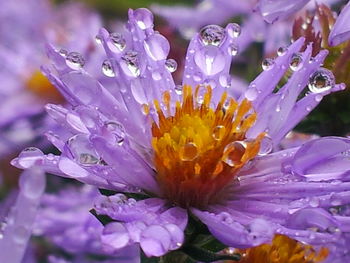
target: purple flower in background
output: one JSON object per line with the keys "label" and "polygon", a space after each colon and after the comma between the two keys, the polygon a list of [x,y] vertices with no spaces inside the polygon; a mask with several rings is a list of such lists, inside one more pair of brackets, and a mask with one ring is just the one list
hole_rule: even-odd
{"label": "purple flower in background", "polygon": [[[104,262],[139,262],[139,249],[135,246],[128,247],[122,250],[117,253],[109,254],[102,250],[100,238],[103,230],[103,226],[89,211],[93,206],[94,200],[98,195],[97,189],[87,186],[80,188],[72,187],[62,190],[56,194],[45,194],[42,199],[41,206],[36,217],[36,222],[34,226],[33,233],[35,235],[44,237],[57,246],[63,249],[74,256],[74,262],[86,262],[88,254],[103,255],[111,261]],[[51,262],[55,256],[50,256]]]}
{"label": "purple flower in background", "polygon": [[31,0],[25,1],[15,0],[13,1],[1,1],[0,19],[1,23],[1,39],[0,58],[1,62],[0,73],[1,82],[0,89],[1,102],[0,109],[1,114],[0,127],[0,159],[34,142],[38,142],[39,138],[46,126],[53,125],[44,118],[44,105],[49,102],[63,102],[62,97],[48,80],[40,71],[40,66],[47,61],[44,51],[44,46],[47,40],[59,46],[69,48],[93,57],[94,52],[92,36],[100,29],[100,19],[97,14],[91,12],[79,4],[67,3],[56,8],[50,5],[50,1],[42,0]]}
{"label": "purple flower in background", "polygon": [[350,39],[350,24],[349,20],[350,12],[350,2],[348,2],[346,6],[343,8],[332,29],[329,36],[329,45],[331,46],[335,46],[340,44],[341,43]]}
{"label": "purple flower in background", "polygon": [[[168,59],[169,43],[163,36],[153,30],[153,14],[146,9],[129,10],[129,20],[123,33],[110,33],[101,28],[97,38],[105,50],[107,57],[101,66],[106,78],[112,78],[115,84],[106,86],[89,74],[82,64],[68,56],[64,56],[52,46],[46,47],[53,64],[43,68],[43,72],[65,97],[71,107],[50,104],[46,106],[48,113],[68,132],[61,136],[51,134],[47,137],[61,151],[60,155],[46,155],[36,148],[25,149],[12,163],[19,168],[38,166],[48,172],[118,192],[111,196],[101,196],[95,205],[96,213],[110,216],[115,221],[104,226],[101,237],[105,251],[111,253],[138,242],[147,256],[161,256],[182,246],[189,212],[207,226],[212,235],[226,245],[237,248],[251,247],[270,241],[276,233],[289,236],[297,240],[315,245],[334,244],[345,247],[345,234],[349,229],[349,217],[330,213],[330,209],[349,203],[349,161],[350,139],[327,137],[310,141],[299,147],[276,151],[285,135],[317,105],[325,95],[345,88],[344,84],[336,84],[332,73],[321,66],[328,52],[322,51],[313,58],[311,44],[301,53],[304,39],[299,39],[287,48],[280,48],[277,58],[263,61],[263,70],[242,93],[232,92],[229,72],[232,58],[237,52],[237,43],[240,30],[238,24],[229,24],[224,28],[214,25],[204,27],[194,37],[189,44],[182,84],[174,82],[171,75],[178,65],[172,58]],[[288,70],[290,77],[284,85],[276,89]],[[127,194],[135,193],[147,198],[138,201]]]}

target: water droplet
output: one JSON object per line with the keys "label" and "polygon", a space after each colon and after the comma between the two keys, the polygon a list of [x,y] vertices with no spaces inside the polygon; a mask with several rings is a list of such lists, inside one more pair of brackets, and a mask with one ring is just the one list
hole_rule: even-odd
{"label": "water droplet", "polygon": [[233,38],[235,38],[239,37],[241,33],[241,29],[240,25],[239,25],[235,23],[230,23],[229,25],[228,23],[227,30],[228,34]]}
{"label": "water droplet", "polygon": [[152,72],[152,78],[157,81],[161,79],[162,77],[161,73],[159,71],[156,71]]}
{"label": "water droplet", "polygon": [[191,142],[190,142],[186,144],[181,148],[179,153],[181,160],[186,161],[191,161],[195,159],[198,155],[198,149],[195,143]]}
{"label": "water droplet", "polygon": [[122,34],[114,32],[109,35],[110,42],[114,45],[113,46],[117,48],[117,50],[115,49],[112,50],[115,51],[120,52],[124,50],[126,46],[126,42]]}
{"label": "water droplet", "polygon": [[315,98],[316,102],[320,102],[323,98],[323,96],[321,95],[316,95]]}
{"label": "water droplet", "polygon": [[94,155],[87,153],[81,153],[79,156],[79,163],[85,165],[95,165],[99,163],[100,162],[100,158]]}
{"label": "water droplet", "polygon": [[167,59],[165,62],[165,67],[166,67],[168,71],[172,73],[176,71],[177,67],[177,62],[173,59]]}
{"label": "water droplet", "polygon": [[126,133],[123,125],[118,122],[113,121],[109,121],[105,123],[106,128],[115,135],[116,139],[116,143],[119,145],[122,145],[125,139]]}
{"label": "water droplet", "polygon": [[319,93],[327,91],[331,89],[335,84],[335,79],[333,74],[330,70],[323,68],[321,68],[315,72],[310,78],[308,86],[309,90],[313,93]]}
{"label": "water droplet", "polygon": [[169,53],[170,49],[170,45],[168,41],[165,37],[160,34],[153,34],[144,41],[144,47],[147,53],[153,60],[157,61],[166,59]]}
{"label": "water droplet", "polygon": [[303,58],[301,53],[294,53],[291,58],[290,63],[290,69],[293,71],[297,71],[301,69],[303,65]]}
{"label": "water droplet", "polygon": [[128,51],[122,58],[121,67],[122,67],[124,71],[128,76],[137,77],[140,75],[140,71],[138,63],[138,53],[134,51]]}
{"label": "water droplet", "polygon": [[213,46],[207,46],[197,51],[194,56],[195,63],[202,71],[204,73],[209,76],[214,75],[220,72],[224,69],[225,65],[225,57],[220,49],[217,48]]}
{"label": "water droplet", "polygon": [[139,28],[143,30],[153,27],[153,15],[148,9],[144,8],[138,8],[140,9],[136,9],[133,13],[133,15]]}
{"label": "water droplet", "polygon": [[115,77],[115,73],[113,67],[113,66],[110,60],[106,59],[108,60],[105,60],[102,64],[102,71],[105,76],[110,77]]}
{"label": "water droplet", "polygon": [[279,47],[277,51],[277,55],[280,56],[281,56],[285,55],[288,50],[288,48],[286,47]]}
{"label": "water droplet", "polygon": [[226,212],[220,212],[222,213],[218,214],[219,221],[220,220],[224,222],[229,224],[233,222],[233,220],[230,214]]}
{"label": "water droplet", "polygon": [[319,205],[319,199],[316,197],[311,197],[310,202],[309,203],[311,207],[318,207]]}
{"label": "water droplet", "polygon": [[81,54],[77,52],[70,52],[66,57],[66,64],[71,68],[75,70],[79,70],[80,69],[84,66],[85,62],[85,61]]}
{"label": "water droplet", "polygon": [[260,156],[264,156],[272,152],[273,148],[273,141],[271,137],[267,135],[261,140],[260,145],[259,153],[258,153]]}
{"label": "water droplet", "polygon": [[279,104],[277,104],[275,110],[276,112],[280,112],[281,110],[281,105]]}
{"label": "water droplet", "polygon": [[195,95],[196,101],[198,104],[202,104],[204,101],[204,97],[207,92],[207,89],[205,85],[199,85],[198,90],[197,90]]}
{"label": "water droplet", "polygon": [[222,43],[225,38],[225,31],[221,26],[215,25],[209,25],[202,28],[199,33],[199,37],[201,41],[204,45],[211,45],[218,46]]}
{"label": "water droplet", "polygon": [[219,81],[220,85],[225,88],[229,88],[231,85],[231,78],[230,76],[226,74],[222,74],[221,76],[220,74]]}
{"label": "water droplet", "polygon": [[68,51],[64,49],[60,49],[59,52],[60,55],[64,57],[66,57],[68,55]]}
{"label": "water droplet", "polygon": [[245,96],[248,100],[253,101],[258,97],[258,93],[256,88],[254,84],[254,86],[252,85],[250,85],[245,93]]}
{"label": "water droplet", "polygon": [[241,159],[245,152],[247,146],[246,142],[242,141],[236,141],[227,145],[224,150],[224,157],[223,162],[232,167],[233,167],[236,165],[241,163]]}
{"label": "water droplet", "polygon": [[270,58],[267,58],[263,60],[262,65],[263,70],[266,70],[264,71],[272,69],[274,66],[275,62],[274,60]]}
{"label": "water droplet", "polygon": [[99,164],[100,160],[100,158],[94,149],[89,140],[88,135],[82,134],[78,134],[73,136],[68,140],[67,145],[75,160],[82,165],[89,166]]}
{"label": "water droplet", "polygon": [[182,85],[177,85],[176,84],[175,89],[176,94],[181,95],[182,95],[183,87]]}
{"label": "water droplet", "polygon": [[100,35],[96,35],[95,38],[95,42],[98,44],[102,44],[102,40]]}
{"label": "water droplet", "polygon": [[236,56],[238,53],[238,46],[235,44],[230,44],[228,48],[228,51],[231,56]]}
{"label": "water droplet", "polygon": [[224,126],[220,125],[216,126],[213,130],[213,134],[212,135],[215,140],[219,140],[223,139],[226,130]]}
{"label": "water droplet", "polygon": [[19,226],[14,229],[14,237],[13,235],[14,241],[18,244],[24,244],[26,241],[27,237],[29,237],[29,233],[28,235],[29,230],[23,226]]}
{"label": "water droplet", "polygon": [[27,147],[29,148],[25,148],[20,154],[18,160],[19,165],[23,168],[29,168],[38,162],[38,161],[42,160],[44,155],[42,151],[37,148],[33,147]]}

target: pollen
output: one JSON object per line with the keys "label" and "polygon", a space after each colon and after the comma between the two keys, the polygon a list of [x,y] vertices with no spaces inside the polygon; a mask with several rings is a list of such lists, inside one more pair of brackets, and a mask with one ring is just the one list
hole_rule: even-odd
{"label": "pollen", "polygon": [[310,245],[306,245],[301,243],[286,236],[282,235],[276,235],[273,240],[271,244],[264,244],[257,247],[247,249],[243,250],[233,251],[240,253],[242,257],[239,263],[314,263],[321,262],[327,258],[329,253],[328,249],[323,247],[317,250]]}
{"label": "pollen", "polygon": [[[216,107],[212,107],[212,90],[210,86],[197,86],[193,94],[191,87],[184,85],[183,90],[182,102],[176,100],[173,114],[171,107],[171,97],[169,92],[163,93],[163,104],[156,100],[154,102],[158,117],[158,122],[154,121],[152,125],[152,146],[154,150],[154,163],[157,174],[157,179],[165,196],[175,204],[185,207],[191,206],[200,207],[216,202],[226,186],[235,181],[238,171],[253,158],[258,154],[260,143],[265,134],[260,134],[256,139],[246,139],[246,132],[256,122],[256,115],[249,100],[243,100],[240,104],[224,92]],[[200,88],[205,88],[201,103],[197,103]]]}
{"label": "pollen", "polygon": [[58,91],[50,82],[40,71],[35,71],[27,81],[26,84],[27,89],[34,94],[43,99],[45,99],[45,102],[62,102],[63,98],[62,97]]}

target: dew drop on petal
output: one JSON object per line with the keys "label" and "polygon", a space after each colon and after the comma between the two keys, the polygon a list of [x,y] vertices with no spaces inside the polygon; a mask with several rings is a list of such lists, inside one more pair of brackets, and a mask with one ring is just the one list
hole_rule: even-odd
{"label": "dew drop on petal", "polygon": [[100,158],[95,151],[90,143],[90,142],[87,136],[83,134],[78,134],[73,136],[69,139],[67,144],[71,153],[76,161],[80,163],[82,165],[89,166],[98,164],[100,160]]}
{"label": "dew drop on petal", "polygon": [[263,60],[262,65],[263,70],[266,71],[272,69],[274,66],[275,62],[274,60],[270,58],[267,58]]}
{"label": "dew drop on petal", "polygon": [[98,44],[102,44],[102,40],[100,35],[96,35],[95,38],[95,42]]}
{"label": "dew drop on petal", "polygon": [[202,28],[199,33],[199,37],[201,41],[204,45],[208,45],[219,46],[224,40],[226,36],[225,31],[221,26],[215,25],[209,25]]}
{"label": "dew drop on petal", "polygon": [[266,136],[261,140],[260,145],[260,147],[258,155],[263,156],[264,156],[272,152],[273,148],[273,141],[271,137],[270,136]]}
{"label": "dew drop on petal", "polygon": [[195,143],[191,142],[186,144],[181,148],[179,153],[181,160],[186,161],[191,161],[195,159],[198,155],[198,149]]}
{"label": "dew drop on petal", "polygon": [[320,68],[314,73],[310,77],[308,86],[309,90],[313,93],[321,93],[330,90],[335,84],[335,79],[333,73],[329,70],[324,68]]}
{"label": "dew drop on petal", "polygon": [[172,73],[176,71],[177,67],[177,62],[173,59],[167,59],[165,62],[165,67],[166,67],[168,71]]}
{"label": "dew drop on petal", "polygon": [[111,61],[107,59],[108,60],[105,60],[102,64],[102,71],[105,76],[110,77],[115,77],[115,74]]}
{"label": "dew drop on petal", "polygon": [[133,77],[137,77],[140,75],[140,71],[138,57],[138,53],[134,51],[128,51],[122,58],[121,66],[124,72],[129,76]]}
{"label": "dew drop on petal", "polygon": [[136,9],[133,13],[133,15],[136,21],[138,27],[143,30],[154,27],[153,26],[153,15],[148,9],[144,8],[138,8],[140,9]]}
{"label": "dew drop on petal", "polygon": [[223,160],[226,164],[232,167],[233,167],[237,164],[239,164],[241,163],[241,159],[245,152],[247,146],[246,142],[242,141],[236,141],[229,144],[225,147],[224,152],[226,157]]}
{"label": "dew drop on petal", "polygon": [[113,46],[117,48],[117,50],[113,49],[115,51],[116,51],[120,52],[124,50],[126,46],[126,41],[123,36],[123,35],[119,33],[113,32],[114,33],[110,33],[109,37],[110,41],[113,45]]}
{"label": "dew drop on petal", "polygon": [[22,168],[28,168],[32,166],[38,161],[42,159],[44,155],[42,151],[37,148],[33,147],[27,147],[29,148],[25,148],[20,154],[18,160],[19,166],[20,164]]}
{"label": "dew drop on petal", "polygon": [[195,63],[201,70],[203,73],[209,76],[214,75],[220,72],[224,69],[225,65],[225,57],[219,49],[213,46],[208,46],[201,49],[196,52],[194,57]]}
{"label": "dew drop on petal", "polygon": [[77,52],[70,52],[66,57],[66,64],[71,68],[75,70],[81,69],[84,66],[85,62],[85,61],[81,54]]}
{"label": "dew drop on petal", "polygon": [[281,56],[285,55],[288,50],[288,48],[286,47],[279,47],[277,51],[277,55],[280,56]]}
{"label": "dew drop on petal", "polygon": [[235,38],[239,37],[241,33],[241,29],[240,25],[239,25],[235,23],[230,23],[229,25],[228,23],[227,30],[228,34],[233,38]]}
{"label": "dew drop on petal", "polygon": [[68,55],[68,51],[64,49],[60,49],[59,52],[59,53],[62,57],[66,57]]}
{"label": "dew drop on petal", "polygon": [[170,45],[168,41],[165,37],[160,34],[153,34],[144,41],[144,47],[147,53],[153,60],[157,61],[166,59],[169,53],[170,49]]}
{"label": "dew drop on petal", "polygon": [[29,230],[26,227],[22,226],[17,226],[14,230],[13,235],[14,241],[18,244],[20,245],[25,243],[27,238],[29,234],[28,235]]}
{"label": "dew drop on petal", "polygon": [[115,135],[117,144],[120,145],[122,145],[125,139],[126,133],[123,125],[117,122],[113,121],[109,121],[105,123],[105,127],[112,133]]}
{"label": "dew drop on petal", "polygon": [[294,53],[291,58],[290,63],[290,69],[293,71],[297,71],[301,69],[303,65],[303,58],[301,53]]}
{"label": "dew drop on petal", "polygon": [[238,50],[239,50],[237,45],[235,44],[230,44],[228,48],[228,51],[231,56],[236,56],[238,54]]}
{"label": "dew drop on petal", "polygon": [[182,95],[183,90],[183,86],[181,85],[176,85],[175,87],[175,91],[177,95]]}

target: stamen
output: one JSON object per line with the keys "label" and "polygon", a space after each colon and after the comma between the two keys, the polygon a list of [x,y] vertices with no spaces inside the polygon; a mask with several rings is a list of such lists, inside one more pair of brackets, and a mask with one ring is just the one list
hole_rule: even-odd
{"label": "stamen", "polygon": [[[210,107],[212,95],[212,90],[210,86],[206,87],[206,91],[200,104],[196,102],[199,95],[199,89],[204,87],[197,86],[193,95],[191,87],[184,85],[183,90],[183,102],[177,101],[175,105],[175,114],[171,116],[170,104],[171,98],[170,93],[163,93],[163,101],[166,113],[163,112],[158,101],[153,102],[158,115],[158,123],[154,122],[152,126],[152,144],[154,151],[154,162],[157,173],[157,179],[162,188],[164,195],[175,203],[184,207],[191,206],[201,207],[215,201],[217,194],[233,181],[238,171],[258,153],[260,146],[260,142],[266,134],[262,133],[255,139],[247,140],[245,133],[254,123],[257,115],[253,112],[251,104],[248,100],[244,100],[239,104],[224,92],[215,110]],[[228,104],[227,108],[223,107]]]}

